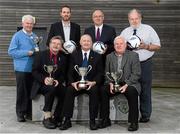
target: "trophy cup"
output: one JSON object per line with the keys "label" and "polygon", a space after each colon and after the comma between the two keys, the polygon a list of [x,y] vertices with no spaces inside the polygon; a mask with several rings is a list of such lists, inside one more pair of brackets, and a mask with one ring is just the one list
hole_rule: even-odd
{"label": "trophy cup", "polygon": [[34,47],[35,52],[39,52],[39,46],[42,42],[43,41],[43,37],[41,36],[37,37],[39,36],[35,36],[34,38],[33,36],[33,40],[35,44],[35,49]]}
{"label": "trophy cup", "polygon": [[85,78],[92,68],[92,66],[90,65],[87,67],[78,67],[78,65],[75,65],[74,68],[76,71],[81,77],[81,79],[78,84],[78,88],[79,90],[83,89],[87,89],[88,88],[86,84]]}
{"label": "trophy cup", "polygon": [[113,86],[113,92],[119,92],[120,84],[119,86],[118,81],[122,78],[123,72],[121,69],[120,72],[110,72],[112,73],[108,72],[106,74],[107,78],[111,81],[112,81],[114,85]]}
{"label": "trophy cup", "polygon": [[52,85],[53,85],[54,79],[52,77],[52,73],[56,71],[57,69],[57,65],[44,65],[44,70],[48,73],[50,78],[51,78]]}

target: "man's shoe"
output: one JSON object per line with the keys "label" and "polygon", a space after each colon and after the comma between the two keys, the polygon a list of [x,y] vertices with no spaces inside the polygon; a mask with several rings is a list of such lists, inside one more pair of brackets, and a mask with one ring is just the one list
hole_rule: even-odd
{"label": "man's shoe", "polygon": [[23,115],[19,116],[17,116],[17,121],[20,122],[25,122],[26,121]]}
{"label": "man's shoe", "polygon": [[109,126],[111,126],[111,120],[109,118],[105,118],[105,119],[100,120],[98,126],[98,128],[102,129],[100,128],[105,128]]}
{"label": "man's shoe", "polygon": [[62,120],[57,120],[56,118],[52,118],[52,122],[57,126],[55,127],[61,127],[62,123]]}
{"label": "man's shoe", "polygon": [[128,126],[128,131],[137,131],[139,127],[138,124],[139,123],[130,123],[129,128]]}
{"label": "man's shoe", "polygon": [[97,130],[98,128],[97,124],[96,124],[95,120],[90,120],[90,130]]}
{"label": "man's shoe", "polygon": [[28,114],[24,117],[28,120],[32,120],[32,114]]}
{"label": "man's shoe", "polygon": [[139,122],[144,123],[146,123],[150,121],[150,119],[148,118],[141,117],[139,121]]}
{"label": "man's shoe", "polygon": [[57,126],[53,123],[52,118],[46,118],[48,119],[44,119],[43,122],[44,127],[48,129],[55,129],[56,127]]}
{"label": "man's shoe", "polygon": [[71,120],[69,119],[65,119],[64,123],[58,128],[61,130],[66,130],[71,127],[72,127]]}

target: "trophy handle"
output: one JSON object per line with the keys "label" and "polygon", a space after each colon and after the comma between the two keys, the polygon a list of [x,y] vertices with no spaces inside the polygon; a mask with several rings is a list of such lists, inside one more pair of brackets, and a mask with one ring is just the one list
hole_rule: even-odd
{"label": "trophy handle", "polygon": [[43,67],[46,72],[50,74],[49,75],[51,78],[51,73],[48,72],[47,65],[44,65]]}
{"label": "trophy handle", "polygon": [[81,76],[79,72],[79,68],[78,65],[75,65],[74,68],[79,75]]}
{"label": "trophy handle", "polygon": [[39,38],[38,44],[37,42],[38,45],[42,43],[43,39],[43,37],[41,35]]}
{"label": "trophy handle", "polygon": [[114,79],[113,79],[109,76],[110,74],[111,73],[107,72],[106,73],[107,78],[111,81],[114,81]]}
{"label": "trophy handle", "polygon": [[57,69],[58,68],[57,65],[54,65],[53,67],[53,71],[54,73]]}
{"label": "trophy handle", "polygon": [[86,75],[91,71],[92,67],[93,66],[89,65],[87,70],[88,70],[86,73]]}
{"label": "trophy handle", "polygon": [[43,67],[46,72],[48,73],[47,70],[47,65],[44,65]]}

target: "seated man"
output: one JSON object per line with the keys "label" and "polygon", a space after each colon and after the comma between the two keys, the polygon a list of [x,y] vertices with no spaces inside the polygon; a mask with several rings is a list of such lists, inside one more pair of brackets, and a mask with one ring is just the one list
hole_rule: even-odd
{"label": "seated man", "polygon": [[[102,59],[101,55],[91,50],[92,44],[92,40],[90,36],[86,34],[81,36],[80,43],[81,48],[80,48],[73,52],[70,56],[70,60],[68,72],[68,87],[66,92],[66,96],[64,101],[63,116],[65,117],[65,121],[64,122],[60,128],[60,130],[65,130],[71,127],[71,119],[73,115],[74,102],[75,96],[76,96],[83,93],[87,93],[89,96],[89,106],[90,124],[90,128],[91,130],[95,130],[97,129],[97,125],[95,121],[95,118],[97,118],[98,108],[98,99],[99,101],[98,93],[100,85],[101,82],[102,84],[103,72]],[[88,86],[81,90],[79,82],[81,78],[74,68],[77,64],[78,67],[85,67],[91,66],[92,68],[89,72],[85,78],[86,82],[85,86]]]}
{"label": "seated man", "polygon": [[118,94],[124,94],[126,97],[128,101],[129,107],[129,112],[128,121],[130,124],[128,128],[129,131],[136,131],[138,128],[138,112],[139,114],[138,107],[138,93],[139,95],[141,89],[138,81],[140,77],[141,73],[139,58],[137,53],[127,50],[126,49],[127,46],[124,38],[120,36],[117,36],[114,41],[114,45],[115,51],[107,55],[106,62],[105,73],[114,73],[116,72],[117,74],[122,72],[122,76],[120,80],[116,81],[120,86],[116,88],[116,92],[114,91],[115,87],[114,83],[110,80],[110,75],[108,80],[107,74],[106,76],[106,80],[105,84],[101,90],[100,92],[101,98],[101,102],[100,121],[99,128],[104,128],[111,125],[111,123],[109,117],[109,101],[110,97],[111,97]]}
{"label": "seated man", "polygon": [[[44,109],[43,107],[44,115],[43,124],[45,128],[52,129],[56,128],[56,126],[61,124],[62,119],[61,114],[65,93],[65,88],[63,85],[64,81],[65,83],[66,62],[66,58],[62,52],[60,51],[62,48],[63,41],[61,37],[59,36],[55,36],[51,38],[49,45],[49,49],[35,54],[35,60],[33,66],[32,73],[35,80],[33,84],[31,95],[32,100],[37,94],[39,92],[43,94],[45,99],[44,102]],[[54,113],[54,118],[52,118],[52,116],[51,112],[55,96],[59,97],[58,98],[58,102]]]}

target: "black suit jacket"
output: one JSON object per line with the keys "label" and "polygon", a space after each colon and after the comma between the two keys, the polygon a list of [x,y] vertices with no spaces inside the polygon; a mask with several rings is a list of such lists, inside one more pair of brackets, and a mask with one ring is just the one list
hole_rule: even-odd
{"label": "black suit jacket", "polygon": [[[34,78],[34,81],[31,92],[31,98],[34,98],[37,94],[38,93],[41,86],[44,85],[44,79],[50,75],[44,70],[44,65],[52,65],[52,60],[50,58],[50,50],[46,50],[44,51],[38,52],[35,56],[34,62],[32,68],[32,74]],[[67,65],[66,61],[66,57],[63,53],[59,52],[57,56],[57,69],[53,74],[52,72],[52,77],[57,80],[58,80],[59,84],[61,84],[65,82],[65,77]]]}
{"label": "black suit jacket", "polygon": [[[91,50],[89,55],[88,64],[92,66],[92,70],[87,74],[87,80],[92,81],[96,81],[97,85],[100,85],[102,83],[104,70],[103,67],[104,69],[102,62],[102,56],[99,54]],[[76,71],[75,72],[74,66],[77,65],[80,67],[82,63],[83,59],[82,51],[81,49],[77,49],[77,50],[73,52],[70,56],[70,60],[68,72],[68,84],[72,84],[71,83],[79,81],[81,78]]]}
{"label": "black suit jacket", "polygon": [[[109,54],[110,53],[114,50],[114,46],[113,44],[115,36],[116,38],[116,33],[115,28],[105,24],[103,24],[102,33],[101,31],[100,41],[102,41],[105,45],[106,43],[108,47],[106,52],[105,55]],[[87,34],[89,34],[91,37],[94,43],[95,42],[96,42],[95,27],[96,26],[92,26],[88,28],[86,28],[84,33]]]}
{"label": "black suit jacket", "polygon": [[[50,39],[54,36],[58,36],[57,35],[61,36],[64,41],[65,41],[65,38],[63,28],[62,22],[60,21],[61,22],[57,22],[51,25],[50,30],[47,41],[46,45],[49,46]],[[77,45],[78,46],[79,46],[80,36],[80,25],[76,24],[77,23],[70,22],[70,40],[73,40]]]}

